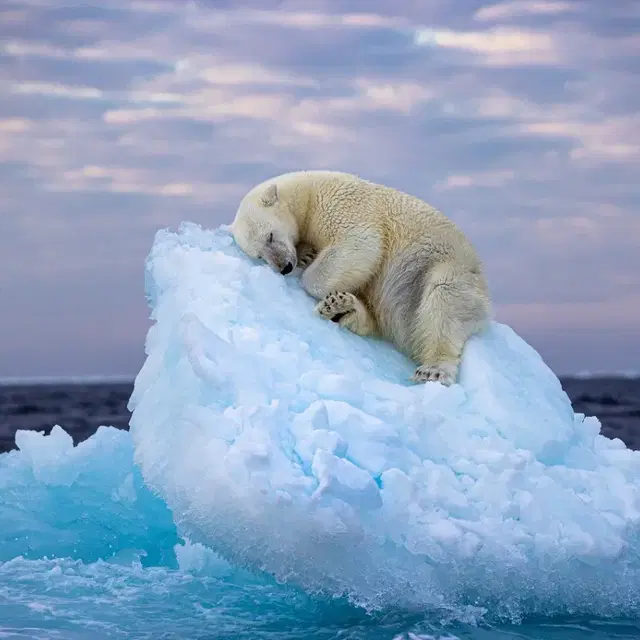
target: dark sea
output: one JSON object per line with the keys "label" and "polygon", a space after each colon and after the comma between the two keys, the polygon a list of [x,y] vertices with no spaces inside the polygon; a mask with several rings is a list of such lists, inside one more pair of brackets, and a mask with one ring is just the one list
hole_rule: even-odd
{"label": "dark sea", "polygon": [[[637,604],[620,602],[608,615],[553,617],[538,614],[528,618],[487,622],[469,603],[468,621],[458,610],[448,616],[402,612],[368,613],[339,602],[319,599],[260,574],[250,574],[231,565],[207,549],[181,541],[167,506],[146,488],[135,465],[128,430],[128,404],[132,383],[21,384],[0,386],[0,458],[0,639],[103,640],[112,638],[160,640],[268,639],[277,640],[381,639],[396,640],[535,640],[640,639],[640,620],[623,609],[637,611]],[[603,435],[622,440],[629,448],[640,449],[640,378],[569,379],[561,380],[577,412],[599,417]],[[50,432],[54,425],[60,425],[76,443],[89,440],[81,453],[71,458],[69,437],[57,430],[49,444],[37,435],[17,437],[29,446],[16,452],[15,435],[18,430]],[[97,429],[105,424],[117,429]]]}
{"label": "dark sea", "polygon": [[[112,426],[122,429],[128,429],[129,415],[127,403],[133,387],[132,383],[116,383],[22,384],[0,386],[0,452],[8,451],[15,447],[14,433],[20,429],[39,430],[49,433],[53,425],[59,424],[71,435],[75,444],[88,438],[102,425]],[[610,438],[620,438],[629,448],[640,449],[640,378],[561,378],[561,382],[572,402],[576,412],[597,416],[602,424],[602,434]]]}

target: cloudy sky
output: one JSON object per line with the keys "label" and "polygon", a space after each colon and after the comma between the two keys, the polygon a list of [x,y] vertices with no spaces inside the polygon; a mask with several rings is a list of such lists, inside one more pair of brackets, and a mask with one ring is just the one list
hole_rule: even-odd
{"label": "cloudy sky", "polygon": [[537,348],[556,372],[640,370],[640,86],[637,62],[640,51],[640,5],[632,0],[505,0],[311,0],[105,1],[4,0],[0,9],[0,310],[0,376],[134,375],[142,363],[149,314],[143,293],[143,262],[157,229],[189,220],[211,227],[230,222],[239,198],[254,183],[288,170],[323,168],[350,171],[416,194],[443,210],[469,235],[485,260],[499,320],[508,323]]}

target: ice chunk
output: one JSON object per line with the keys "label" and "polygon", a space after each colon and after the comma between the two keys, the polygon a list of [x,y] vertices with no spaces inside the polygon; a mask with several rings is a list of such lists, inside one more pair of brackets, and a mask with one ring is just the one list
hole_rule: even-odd
{"label": "ice chunk", "polygon": [[381,506],[381,501],[379,489],[369,473],[344,458],[340,458],[325,450],[319,449],[314,456],[312,466],[313,473],[318,482],[318,486],[313,495],[314,499],[324,494],[332,494],[355,508],[375,509]]}
{"label": "ice chunk", "polygon": [[48,437],[38,432],[18,431],[15,440],[20,449],[0,456],[0,562],[21,556],[28,559],[68,557],[89,562],[99,559],[136,558],[144,565],[175,564],[174,547],[178,539],[171,515],[165,504],[145,487],[139,471],[133,464],[133,447],[128,433],[111,427],[100,427],[91,438],[74,447],[71,436],[56,424]]}
{"label": "ice chunk", "polygon": [[346,595],[365,606],[425,606],[467,601],[497,611],[527,608],[528,612],[639,610],[640,454],[600,435],[598,421],[575,414],[559,382],[537,353],[507,326],[496,323],[466,346],[459,385],[409,384],[415,366],[384,342],[358,337],[313,315],[313,303],[293,277],[285,278],[240,253],[224,227],[211,232],[187,224],[177,233],[159,231],[147,262],[147,292],[155,322],[147,335],[147,359],[137,378],[130,405],[135,457],[147,484],[166,501],[181,532],[193,542],[206,545],[233,562],[263,570],[311,591]]}

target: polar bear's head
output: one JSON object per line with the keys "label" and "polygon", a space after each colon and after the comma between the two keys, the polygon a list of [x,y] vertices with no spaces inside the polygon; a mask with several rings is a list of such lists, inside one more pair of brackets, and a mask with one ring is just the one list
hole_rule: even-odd
{"label": "polar bear's head", "polygon": [[272,182],[269,186],[255,188],[246,195],[241,202],[231,227],[231,231],[238,246],[251,258],[265,261],[275,270],[286,276],[295,269],[297,262],[296,246],[298,239],[298,224],[286,202],[281,198],[277,185]]}

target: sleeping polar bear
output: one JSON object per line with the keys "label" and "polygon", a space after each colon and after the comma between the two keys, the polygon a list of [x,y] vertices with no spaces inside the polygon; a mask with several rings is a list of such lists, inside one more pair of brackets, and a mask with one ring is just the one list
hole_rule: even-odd
{"label": "sleeping polar bear", "polygon": [[291,274],[297,266],[303,267],[302,284],[307,293],[320,301],[315,308],[319,314],[362,336],[377,336],[388,340],[419,365],[412,379],[417,382],[436,381],[449,385],[456,381],[463,350],[468,338],[486,325],[491,314],[490,296],[480,259],[466,237],[447,217],[418,198],[346,173],[331,171],[303,171],[280,175],[253,187],[241,201],[231,228],[236,243],[250,257],[263,260],[283,275]]}

